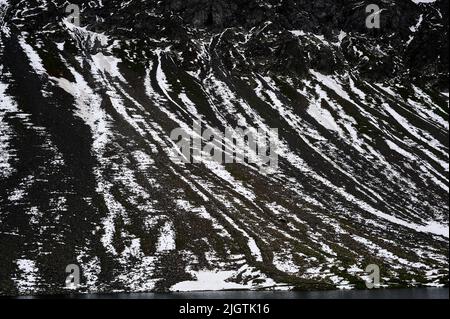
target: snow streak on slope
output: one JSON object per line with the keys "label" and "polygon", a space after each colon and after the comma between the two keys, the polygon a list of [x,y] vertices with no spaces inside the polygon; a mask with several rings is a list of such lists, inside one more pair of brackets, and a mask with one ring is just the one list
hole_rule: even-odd
{"label": "snow streak on slope", "polygon": [[8,177],[11,173],[12,167],[10,163],[13,159],[13,155],[10,148],[11,130],[5,119],[9,112],[17,112],[16,105],[6,93],[8,87],[5,83],[0,83],[0,137],[0,166],[2,177],[4,178]]}
{"label": "snow streak on slope", "polygon": [[[205,32],[180,46],[163,36],[157,39],[131,39],[77,27],[66,20],[38,35],[22,32],[2,33],[0,45],[0,249],[0,294],[64,293],[65,267],[74,263],[82,268],[81,292],[218,290],[225,289],[348,289],[364,287],[366,265],[376,263],[382,268],[383,287],[441,286],[448,281],[448,171],[448,96],[420,82],[370,81],[351,68],[333,75],[308,67],[302,76],[251,67],[264,62],[252,45],[263,40],[278,47],[270,22],[248,31],[232,27],[217,34]],[[172,130],[180,127],[196,138],[192,123],[201,119],[202,127],[222,131],[225,127],[278,129],[278,136],[272,136],[278,152],[278,171],[262,171],[259,163],[221,164],[194,155],[195,163],[178,163],[173,156],[175,142],[169,137]],[[306,50],[320,49],[337,58],[352,35],[341,31],[336,42],[310,32],[292,29],[286,36]],[[107,3],[91,2],[92,7],[101,7]],[[135,4],[131,2],[121,6],[121,11]],[[158,18],[153,11],[148,18]],[[256,160],[256,152],[248,154]],[[24,12],[32,15],[35,9]]]}

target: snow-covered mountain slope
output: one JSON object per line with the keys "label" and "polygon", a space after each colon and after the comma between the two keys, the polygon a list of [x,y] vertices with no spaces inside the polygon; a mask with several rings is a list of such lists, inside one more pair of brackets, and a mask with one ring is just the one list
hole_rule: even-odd
{"label": "snow-covered mountain slope", "polygon": [[[365,25],[367,1],[136,1],[91,1],[81,6],[81,28],[66,19],[66,0],[36,0],[30,1],[0,0],[0,294],[65,293],[66,265],[79,265],[82,271],[80,292],[295,288],[300,289],[363,288],[368,264],[380,265],[383,286],[448,285],[449,154],[448,123],[448,1],[380,1],[382,28],[368,30]],[[181,164],[173,160],[170,132],[179,126],[189,131],[194,120],[202,120],[207,126],[222,130],[226,127],[278,128],[279,169],[274,174],[262,171],[252,164],[218,164],[205,161],[195,164]]]}

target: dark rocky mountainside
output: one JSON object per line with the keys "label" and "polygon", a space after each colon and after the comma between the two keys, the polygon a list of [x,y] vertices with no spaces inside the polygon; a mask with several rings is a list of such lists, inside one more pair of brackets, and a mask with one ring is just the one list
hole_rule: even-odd
{"label": "dark rocky mountainside", "polygon": [[[341,289],[364,288],[369,263],[380,266],[382,287],[448,286],[449,156],[448,52],[449,1],[390,0],[374,1],[176,0],[158,1],[116,0],[71,1],[80,6],[80,26],[67,16],[67,0],[0,0],[0,295],[65,293],[66,265],[78,265],[81,270],[81,292],[247,289]],[[278,171],[266,173],[257,163],[221,164],[202,159],[199,163],[181,164],[173,160],[170,132],[179,126],[193,135],[192,124],[196,120],[221,132],[227,127],[277,129]],[[380,28],[366,28],[366,6],[376,3],[380,9]]]}

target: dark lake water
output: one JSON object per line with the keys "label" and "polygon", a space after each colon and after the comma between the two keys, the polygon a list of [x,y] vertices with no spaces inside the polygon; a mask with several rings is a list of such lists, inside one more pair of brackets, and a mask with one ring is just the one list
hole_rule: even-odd
{"label": "dark lake water", "polygon": [[[313,291],[233,291],[207,292],[145,293],[127,293],[105,294],[93,294],[75,295],[67,296],[67,298],[88,299],[449,299],[449,288],[413,288],[411,289],[384,289],[362,290]],[[27,298],[35,298],[33,297],[24,297]]]}

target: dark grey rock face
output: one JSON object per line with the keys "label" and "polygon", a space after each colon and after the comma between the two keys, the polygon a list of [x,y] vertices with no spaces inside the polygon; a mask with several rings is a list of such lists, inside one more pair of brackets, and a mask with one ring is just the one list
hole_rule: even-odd
{"label": "dark grey rock face", "polygon": [[[369,59],[361,64],[359,57],[334,63],[328,58],[330,54],[325,47],[314,53],[314,67],[318,66],[330,73],[336,72],[343,62],[353,62],[353,67],[360,67],[362,76],[378,78],[403,76],[407,75],[416,80],[420,78],[419,74],[428,74],[427,81],[432,81],[444,89],[447,84],[446,71],[448,67],[448,17],[449,5],[447,1],[438,1],[431,6],[424,4],[418,5],[411,1],[335,1],[329,0],[309,1],[223,1],[193,0],[189,1],[170,0],[155,4],[156,12],[159,12],[164,20],[157,23],[143,14],[135,19],[144,20],[136,25],[149,29],[157,34],[162,29],[155,26],[168,26],[167,32],[172,32],[181,37],[186,33],[185,27],[201,28],[208,32],[219,32],[227,28],[250,30],[270,21],[273,31],[300,30],[323,35],[330,41],[335,40],[341,30],[351,35],[346,39],[351,41],[350,51],[355,43],[363,51]],[[373,3],[380,6],[381,29],[368,29],[365,24],[367,16],[366,6]],[[277,36],[277,40],[283,48],[289,47],[288,56],[294,56],[300,48],[295,48],[287,42],[292,41],[293,37]],[[129,29],[136,31],[135,21],[122,18],[122,12],[116,19],[126,25],[129,20]],[[410,42],[411,28],[417,24],[420,16],[424,19]],[[390,52],[381,57],[373,52],[378,45]],[[145,11],[145,4],[132,7],[131,15]],[[258,40],[261,47],[267,44],[261,36]],[[286,61],[277,61],[277,64],[291,65]],[[113,21],[112,29],[117,25],[117,20]],[[118,6],[112,1],[110,6]],[[431,49],[429,43],[434,43]]]}
{"label": "dark grey rock face", "polygon": [[[365,288],[367,265],[379,265],[384,287],[448,286],[449,155],[448,126],[448,0],[419,5],[411,1],[259,1],[255,0],[79,1],[81,27],[66,21],[66,1],[0,0],[5,19],[0,31],[0,295],[65,293],[66,266],[77,265],[81,272],[80,292],[204,290],[219,289],[322,289]],[[205,126],[224,131],[225,127],[277,129],[278,170],[271,175],[252,163],[219,164],[208,162],[181,164],[173,161],[171,131],[182,126],[187,131],[200,118]],[[380,29],[366,28],[366,5],[376,2],[382,11]]]}

